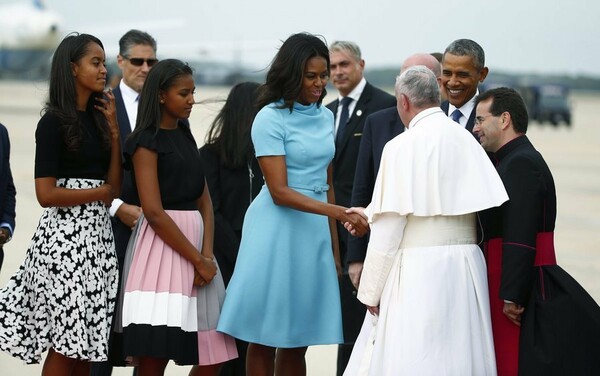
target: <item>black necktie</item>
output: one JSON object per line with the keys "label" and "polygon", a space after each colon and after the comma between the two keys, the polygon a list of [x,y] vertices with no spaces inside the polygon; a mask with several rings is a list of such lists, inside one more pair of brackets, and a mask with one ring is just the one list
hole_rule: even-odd
{"label": "black necktie", "polygon": [[350,97],[344,97],[341,101],[341,111],[336,138],[336,144],[340,143],[343,136],[346,125],[348,121],[349,115],[349,104],[354,100]]}

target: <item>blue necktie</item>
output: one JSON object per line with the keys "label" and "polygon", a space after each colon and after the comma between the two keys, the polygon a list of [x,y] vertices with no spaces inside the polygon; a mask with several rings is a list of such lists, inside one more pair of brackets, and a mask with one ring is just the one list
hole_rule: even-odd
{"label": "blue necktie", "polygon": [[349,104],[354,100],[350,97],[344,97],[341,101],[341,111],[336,138],[336,144],[339,144],[341,142],[349,116]]}
{"label": "blue necktie", "polygon": [[462,116],[462,114],[460,110],[459,109],[455,109],[451,115],[452,120],[459,124],[460,124],[459,120]]}

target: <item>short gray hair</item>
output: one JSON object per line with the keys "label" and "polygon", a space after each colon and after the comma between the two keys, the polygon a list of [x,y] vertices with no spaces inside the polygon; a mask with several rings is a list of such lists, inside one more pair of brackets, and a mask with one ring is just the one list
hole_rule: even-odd
{"label": "short gray hair", "polygon": [[359,47],[356,43],[349,41],[334,41],[329,48],[330,52],[338,52],[342,51],[347,52],[357,61],[360,61],[362,58],[361,51]]}
{"label": "short gray hair", "polygon": [[446,48],[444,52],[443,59],[447,53],[458,56],[470,56],[472,59],[476,69],[479,70],[483,69],[485,66],[485,54],[483,48],[478,44],[474,41],[469,39],[459,39],[454,41]]}
{"label": "short gray hair", "polygon": [[402,94],[406,96],[411,104],[418,108],[421,108],[430,105],[440,106],[440,93],[437,79],[432,71],[428,68],[422,65],[417,65],[408,68],[397,77],[395,87],[396,96],[398,97]]}
{"label": "short gray hair", "polygon": [[145,45],[150,46],[153,50],[156,55],[157,48],[157,44],[155,39],[151,35],[146,32],[135,29],[131,29],[120,38],[119,43],[119,54],[124,57],[129,57],[131,50],[134,46],[141,45]]}

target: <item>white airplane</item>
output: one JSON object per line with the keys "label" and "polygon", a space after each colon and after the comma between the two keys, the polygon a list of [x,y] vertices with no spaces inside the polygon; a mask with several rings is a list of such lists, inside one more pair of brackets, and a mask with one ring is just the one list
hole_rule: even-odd
{"label": "white airplane", "polygon": [[50,68],[50,58],[57,45],[62,37],[61,29],[62,23],[61,17],[56,13],[49,10],[43,5],[41,0],[34,0],[30,2],[24,2],[4,4],[0,6],[0,77],[17,77],[34,79],[47,76]]}
{"label": "white airplane", "polygon": [[[173,42],[174,38],[163,38],[163,32],[185,29],[187,22],[183,19],[170,19],[132,20],[120,25],[89,24],[81,25],[68,25],[58,13],[47,8],[41,0],[18,0],[8,4],[0,4],[0,78],[37,79],[46,79],[49,75],[52,54],[64,36],[72,32],[90,33],[101,39],[104,44],[108,63],[114,67],[118,51],[118,40],[123,33],[132,28],[148,31],[159,40],[159,58],[172,57],[180,58],[194,66],[200,83],[215,84],[234,80],[248,69],[244,61],[248,54],[266,52],[269,58],[281,42],[270,40],[245,40],[241,38],[230,41],[199,41]],[[265,63],[258,68],[264,68],[269,60],[265,59]],[[250,73],[257,70],[251,68]]]}

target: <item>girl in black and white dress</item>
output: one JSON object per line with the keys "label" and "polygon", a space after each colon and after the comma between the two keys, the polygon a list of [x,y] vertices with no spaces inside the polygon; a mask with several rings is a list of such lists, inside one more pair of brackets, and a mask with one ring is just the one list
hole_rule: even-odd
{"label": "girl in black and white dress", "polygon": [[101,42],[90,34],[68,35],[57,48],[53,58],[49,84],[49,99],[36,131],[35,188],[38,201],[45,208],[23,264],[0,292],[0,349],[28,363],[39,363],[43,352],[48,351],[42,374],[46,376],[59,375],[89,375],[89,362],[107,360],[107,347],[117,288],[117,261],[107,207],[119,193],[121,182],[121,151],[114,99],[111,92],[103,94],[106,81],[105,53]]}

